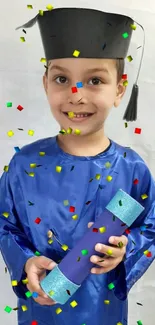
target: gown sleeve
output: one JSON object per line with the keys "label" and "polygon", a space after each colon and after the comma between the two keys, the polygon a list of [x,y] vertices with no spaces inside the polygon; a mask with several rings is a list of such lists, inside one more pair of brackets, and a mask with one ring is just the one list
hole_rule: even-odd
{"label": "gown sleeve", "polygon": [[11,161],[7,172],[4,172],[0,180],[0,248],[2,256],[10,274],[11,281],[15,280],[20,283],[16,286],[12,287],[17,297],[21,298],[26,299],[25,293],[27,290],[26,286],[21,281],[22,277],[26,279],[26,274],[24,271],[24,267],[26,262],[30,257],[35,256],[35,250],[25,234],[21,224],[20,220],[24,219],[26,214],[26,210],[23,203],[22,193],[19,182],[17,176],[14,156]]}
{"label": "gown sleeve", "polygon": [[[123,300],[127,298],[129,292],[132,287],[143,275],[154,260],[155,258],[155,182],[149,170],[143,160],[136,166],[135,170],[134,179],[138,179],[139,182],[137,188],[134,184],[132,191],[130,195],[138,201],[145,209],[142,213],[128,230],[128,234],[124,234],[128,237],[128,244],[126,250],[126,255],[123,261],[113,270],[109,273],[109,277],[108,282],[113,282],[115,286],[114,293],[118,299]],[[148,198],[142,199],[143,194],[146,194]]]}

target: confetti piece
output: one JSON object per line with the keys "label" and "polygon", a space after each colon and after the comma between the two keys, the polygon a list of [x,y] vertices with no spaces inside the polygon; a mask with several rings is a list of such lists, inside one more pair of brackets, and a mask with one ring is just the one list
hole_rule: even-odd
{"label": "confetti piece", "polygon": [[73,56],[78,57],[80,55],[80,51],[76,50],[73,52]]}
{"label": "confetti piece", "polygon": [[70,118],[74,118],[75,116],[74,112],[68,112],[69,119]]}
{"label": "confetti piece", "polygon": [[145,256],[149,257],[152,257],[152,253],[151,252],[147,252],[149,253]]}
{"label": "confetti piece", "polygon": [[87,205],[91,203],[91,201],[87,201],[86,204]]}
{"label": "confetti piece", "polygon": [[41,156],[45,156],[45,152],[39,152],[40,157]]}
{"label": "confetti piece", "polygon": [[124,246],[123,243],[124,242],[119,242],[118,245],[119,248],[122,248]]}
{"label": "confetti piece", "polygon": [[138,181],[140,180],[136,179],[133,181],[134,185],[136,185],[140,182]]}
{"label": "confetti piece", "polygon": [[53,242],[52,238],[51,240],[50,238],[48,241],[48,244],[52,244]]}
{"label": "confetti piece", "polygon": [[126,229],[125,232],[126,234],[130,234],[131,232],[131,230],[130,229]]}
{"label": "confetti piece", "polygon": [[39,10],[39,15],[43,16],[44,12],[43,10]]}
{"label": "confetti piece", "polygon": [[15,311],[20,310],[18,309],[20,308],[16,307],[12,309]]}
{"label": "confetti piece", "polygon": [[111,282],[108,286],[109,290],[113,290],[111,289],[115,288],[115,285],[112,283]]}
{"label": "confetti piece", "polygon": [[29,130],[28,133],[28,135],[33,136],[34,135],[34,131],[33,130]]}
{"label": "confetti piece", "polygon": [[22,305],[21,307],[23,311],[27,311],[28,309],[26,305]]}
{"label": "confetti piece", "polygon": [[35,320],[31,322],[31,325],[39,325],[37,321],[36,322]]}
{"label": "confetti piece", "polygon": [[82,250],[81,252],[83,256],[89,255],[88,254],[88,250],[84,249],[86,250]]}
{"label": "confetti piece", "polygon": [[123,80],[127,80],[128,76],[127,78],[127,74],[123,74],[122,77]]}
{"label": "confetti piece", "polygon": [[62,311],[62,309],[61,308],[57,308],[56,310],[56,314],[60,314]]}
{"label": "confetti piece", "polygon": [[78,215],[76,214],[77,215],[73,215],[72,218],[73,220],[77,220],[78,219]]}
{"label": "confetti piece", "polygon": [[35,254],[36,256],[40,256],[41,255],[40,252],[36,251]]}
{"label": "confetti piece", "polygon": [[122,201],[120,199],[119,204],[121,207],[122,205]]}
{"label": "confetti piece", "polygon": [[108,161],[105,165],[106,168],[110,168],[111,167],[111,163],[109,162]]}
{"label": "confetti piece", "polygon": [[126,151],[124,154],[124,158],[126,158]]}
{"label": "confetti piece", "polygon": [[5,311],[8,313],[10,313],[12,310],[12,308],[8,306],[6,306],[4,310]]}
{"label": "confetti piece", "polygon": [[27,5],[28,10],[29,9],[33,9],[33,6],[31,5]]}
{"label": "confetti piece", "polygon": [[2,169],[6,172],[8,172],[9,168],[9,166],[4,166],[4,169]]}
{"label": "confetti piece", "polygon": [[11,281],[12,285],[13,286],[18,286],[18,284],[17,280],[13,280]]}
{"label": "confetti piece", "polygon": [[7,273],[7,267],[5,267],[5,273]]}
{"label": "confetti piece", "polygon": [[129,127],[128,126],[128,123],[125,122],[125,128]]}
{"label": "confetti piece", "polygon": [[107,176],[106,179],[109,183],[112,179],[112,177],[111,176]]}
{"label": "confetti piece", "polygon": [[110,248],[107,252],[108,255],[111,256],[112,256],[113,253],[111,249]]}
{"label": "confetti piece", "polygon": [[79,83],[76,83],[77,88],[82,88],[83,87],[83,83],[81,82],[77,82]]}
{"label": "confetti piece", "polygon": [[132,56],[128,56],[127,58],[129,62],[132,62],[133,59]]}
{"label": "confetti piece", "polygon": [[37,164],[35,163],[31,163],[30,166],[30,168],[36,168],[37,166]]}
{"label": "confetti piece", "polygon": [[50,229],[47,233],[47,237],[50,238],[54,237],[53,236],[53,234],[51,230]]}
{"label": "confetti piece", "polygon": [[29,206],[33,206],[35,204],[33,203],[30,201],[29,202],[28,200]]}
{"label": "confetti piece", "polygon": [[6,106],[8,107],[12,107],[12,102],[7,102]]}
{"label": "confetti piece", "polygon": [[14,134],[15,133],[11,130],[7,132],[7,135],[10,137],[12,137]]}
{"label": "confetti piece", "polygon": [[133,24],[130,25],[130,26],[132,30],[136,30],[137,26]]}
{"label": "confetti piece", "polygon": [[105,233],[106,231],[106,227],[100,227],[99,229],[100,233]]}
{"label": "confetti piece", "polygon": [[120,322],[119,322],[115,325],[124,325]]}
{"label": "confetti piece", "polygon": [[66,131],[63,129],[58,132],[61,134],[66,134]]}
{"label": "confetti piece", "polygon": [[70,303],[71,307],[75,308],[78,304],[77,303],[75,300]]}
{"label": "confetti piece", "polygon": [[146,231],[146,226],[144,225],[145,226],[140,226],[141,231]]}
{"label": "confetti piece", "polygon": [[33,298],[37,298],[39,295],[37,292],[33,292],[32,295]]}
{"label": "confetti piece", "polygon": [[23,285],[24,284],[28,284],[28,278],[26,278],[22,280]]}
{"label": "confetti piece", "polygon": [[24,108],[20,105],[18,105],[17,109],[20,111],[22,111]]}
{"label": "confetti piece", "polygon": [[52,290],[51,291],[47,293],[51,296],[52,296],[56,293]]}
{"label": "confetti piece", "polygon": [[31,172],[27,174],[31,177],[34,177],[36,175],[32,172]]}
{"label": "confetti piece", "polygon": [[64,244],[60,247],[65,251],[68,250],[68,246]]}
{"label": "confetti piece", "polygon": [[18,128],[18,130],[23,131],[25,131],[21,128]]}
{"label": "confetti piece", "polygon": [[62,169],[62,167],[60,166],[56,166],[56,172],[60,173]]}
{"label": "confetti piece", "polygon": [[93,228],[93,232],[98,233],[98,229],[97,228]]}
{"label": "confetti piece", "polygon": [[70,297],[71,295],[71,294],[69,290],[66,290],[67,293]]}
{"label": "confetti piece", "polygon": [[104,43],[102,49],[103,51],[106,47],[106,43]]}
{"label": "confetti piece", "polygon": [[7,218],[9,217],[9,213],[7,212],[5,212],[1,214],[3,215],[3,216]]}
{"label": "confetti piece", "polygon": [[33,294],[29,291],[28,290],[25,294],[27,298],[30,298],[32,295]]}
{"label": "confetti piece", "polygon": [[113,221],[117,220],[116,219],[116,216],[114,214],[113,216]]}
{"label": "confetti piece", "polygon": [[111,304],[110,303],[110,301],[108,300],[104,300],[104,303],[107,305]]}
{"label": "confetti piece", "polygon": [[96,174],[95,179],[99,180],[101,177],[101,175],[100,174]]}
{"label": "confetti piece", "polygon": [[68,206],[69,205],[69,201],[68,200],[64,200],[63,202],[64,206]]}
{"label": "confetti piece", "polygon": [[89,181],[89,183],[93,181],[93,179],[92,177]]}
{"label": "confetti piece", "polygon": [[78,91],[77,88],[78,87],[73,87],[71,88],[72,92],[72,93],[76,93]]}
{"label": "confetti piece", "polygon": [[71,206],[70,205],[69,211],[71,212],[75,212],[75,207]]}
{"label": "confetti piece", "polygon": [[139,128],[135,128],[135,133],[137,134],[141,134],[141,129]]}
{"label": "confetti piece", "polygon": [[16,152],[20,152],[20,148],[18,147],[14,147],[14,148]]}
{"label": "confetti piece", "polygon": [[73,171],[75,166],[72,166],[71,169],[71,171]]}
{"label": "confetti piece", "polygon": [[125,39],[129,37],[129,35],[126,31],[126,33],[122,34],[123,38]]}
{"label": "confetti piece", "polygon": [[73,130],[70,128],[67,129],[67,134],[71,134]]}
{"label": "confetti piece", "polygon": [[21,42],[25,42],[25,38],[24,37],[20,37]]}
{"label": "confetti piece", "polygon": [[54,7],[52,5],[48,4],[46,7],[47,10],[51,11]]}
{"label": "confetti piece", "polygon": [[78,257],[77,261],[78,263],[81,259],[82,258]]}
{"label": "confetti piece", "polygon": [[136,324],[140,325],[143,325],[142,321],[140,320],[136,322],[138,323]]}
{"label": "confetti piece", "polygon": [[126,86],[124,87],[128,86],[128,81],[127,80],[123,82],[123,86]]}
{"label": "confetti piece", "polygon": [[144,306],[142,304],[137,302],[137,305]]}
{"label": "confetti piece", "polygon": [[143,194],[142,196],[141,194],[141,197],[143,200],[147,198],[148,198],[147,194]]}
{"label": "confetti piece", "polygon": [[73,132],[77,135],[80,135],[81,133],[81,131],[77,129]]}

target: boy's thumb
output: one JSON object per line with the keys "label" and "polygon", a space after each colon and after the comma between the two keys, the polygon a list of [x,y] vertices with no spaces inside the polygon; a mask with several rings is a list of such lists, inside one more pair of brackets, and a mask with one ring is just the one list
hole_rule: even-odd
{"label": "boy's thumb", "polygon": [[44,256],[40,256],[40,257],[38,261],[39,266],[43,268],[48,270],[52,270],[57,264],[52,260]]}

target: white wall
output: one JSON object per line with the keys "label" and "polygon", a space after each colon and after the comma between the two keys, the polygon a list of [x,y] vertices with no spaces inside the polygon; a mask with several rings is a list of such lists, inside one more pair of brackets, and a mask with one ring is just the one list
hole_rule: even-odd
{"label": "white wall", "polygon": [[[3,172],[4,165],[8,165],[9,161],[14,153],[14,146],[22,146],[38,139],[55,135],[59,130],[58,126],[51,115],[47,100],[42,85],[42,77],[44,70],[44,64],[40,62],[40,58],[44,56],[43,48],[40,39],[39,30],[37,24],[29,30],[27,28],[26,42],[22,44],[19,40],[20,36],[24,36],[22,30],[15,31],[16,27],[28,21],[37,14],[39,9],[46,10],[46,6],[49,2],[38,0],[33,0],[29,2],[20,0],[6,1],[1,0],[0,15],[0,154],[0,174]],[[105,129],[106,133],[110,138],[124,146],[130,146],[139,153],[146,162],[155,178],[155,101],[154,97],[155,93],[155,4],[154,0],[132,0],[128,1],[120,0],[110,0],[106,1],[100,0],[92,1],[68,0],[54,0],[50,3],[55,7],[81,7],[98,9],[100,10],[125,14],[130,16],[144,26],[146,33],[146,42],[145,53],[139,81],[139,116],[136,122],[128,124],[128,128],[124,128],[124,121],[122,119],[136,75],[140,58],[141,50],[136,48],[142,45],[143,35],[141,28],[134,32],[132,44],[129,50],[129,54],[133,54],[134,58],[131,64],[127,62],[126,67],[130,82],[125,96],[119,108],[113,109],[106,123]],[[138,320],[142,320],[143,325],[155,324],[153,305],[149,302],[155,298],[155,262],[149,270],[137,284],[133,288],[129,296],[129,325],[136,325]],[[5,265],[1,257],[0,264],[0,313],[2,324],[9,325],[14,325],[16,322],[16,311],[9,314],[3,311],[6,305],[16,308],[16,298],[12,291],[9,279],[9,275],[4,272]],[[143,129],[141,135],[135,134],[133,129],[136,127]],[[29,129],[36,130],[33,138],[27,134]],[[10,139],[7,135],[8,130],[13,130],[15,135]],[[22,105],[25,109],[21,112],[17,110],[17,105]],[[27,4],[32,4],[35,8],[32,10],[26,9]],[[6,103],[10,101],[14,104],[12,108],[7,108]],[[143,307],[137,305],[136,302],[142,303]],[[23,128],[25,131],[18,131],[18,128]]]}

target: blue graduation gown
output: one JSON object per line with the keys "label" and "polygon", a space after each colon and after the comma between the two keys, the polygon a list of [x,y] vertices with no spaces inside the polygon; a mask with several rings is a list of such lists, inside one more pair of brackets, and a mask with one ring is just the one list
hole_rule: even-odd
{"label": "blue graduation gown", "polygon": [[[114,325],[118,323],[127,324],[128,310],[127,296],[134,283],[142,276],[154,259],[155,255],[155,182],[147,166],[140,156],[132,149],[123,147],[111,140],[111,146],[104,152],[92,157],[83,157],[73,156],[64,152],[57,144],[57,137],[42,139],[23,147],[20,152],[16,153],[11,160],[8,172],[3,173],[0,183],[0,244],[1,252],[10,274],[11,279],[20,282],[13,289],[18,298],[18,325],[30,325],[35,320],[37,325]],[[100,275],[90,274],[76,293],[65,305],[41,306],[31,298],[27,298],[25,294],[28,290],[21,280],[27,277],[23,269],[28,258],[35,255],[36,250],[45,256],[52,259],[57,263],[68,253],[61,249],[61,244],[67,244],[70,250],[86,232],[88,222],[94,222],[115,194],[120,188],[129,194],[145,207],[144,211],[132,226],[128,235],[129,243],[127,247],[126,258],[113,271]],[[52,230],[56,237],[52,244],[48,243],[47,231]],[[79,304],[73,309],[70,304],[74,299]],[[109,290],[107,285],[112,282],[115,286],[114,290]],[[148,257],[143,253],[147,250],[153,255]],[[56,314],[56,310],[59,306],[62,310],[61,314]],[[56,172],[56,166],[62,166],[61,172]],[[28,309],[24,312],[20,306],[26,305]],[[77,221],[72,218],[73,214],[79,215]],[[70,212],[69,206],[75,207],[75,212]],[[36,217],[42,219],[38,225],[35,221]],[[102,175],[99,180],[95,179],[96,174]],[[9,212],[9,217],[3,216],[3,212]],[[110,300],[110,305],[105,304],[103,300]],[[107,175],[112,177],[111,182],[106,179]],[[44,156],[40,156],[39,152],[45,152]],[[142,198],[142,194],[147,194],[147,198]],[[63,201],[68,199],[68,205]],[[36,164],[33,169],[31,164]]]}

